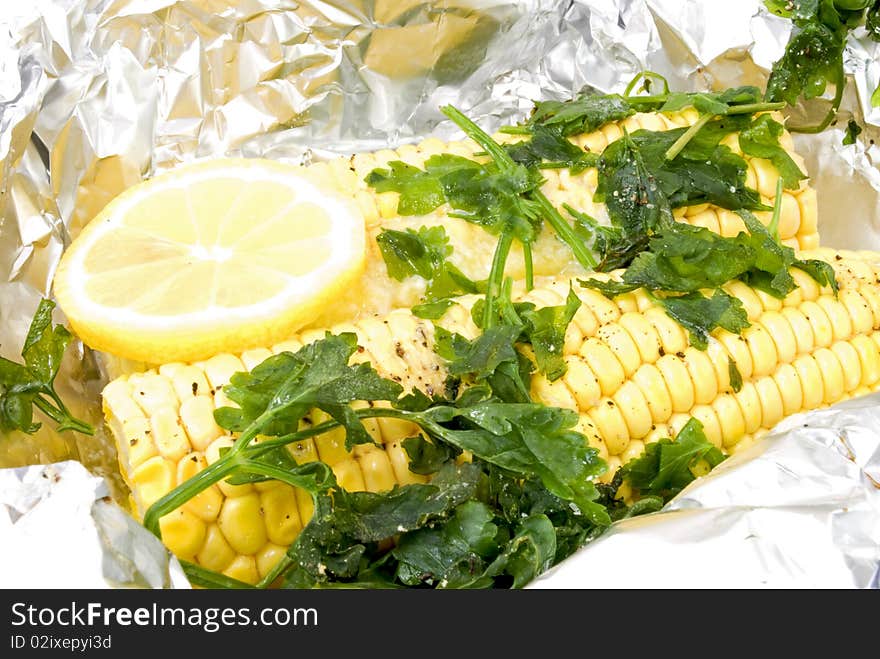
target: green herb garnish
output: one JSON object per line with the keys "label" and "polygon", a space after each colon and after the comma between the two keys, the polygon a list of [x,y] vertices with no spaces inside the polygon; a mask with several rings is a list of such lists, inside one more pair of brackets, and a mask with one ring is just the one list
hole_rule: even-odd
{"label": "green herb garnish", "polygon": [[[784,101],[793,107],[800,101],[810,101],[824,95],[829,84],[836,88],[829,108],[820,122],[812,125],[788,124],[788,129],[797,132],[818,133],[825,129],[834,119],[842,99],[846,83],[843,65],[843,55],[848,34],[863,24],[872,40],[880,41],[880,4],[863,0],[765,0],[765,5],[775,14],[791,19],[795,27],[783,57],[774,64],[767,86],[765,97],[772,101]],[[880,87],[872,96],[872,104],[876,99],[880,103]]]}
{"label": "green herb garnish", "polygon": [[663,439],[647,445],[643,455],[624,466],[621,471],[623,478],[641,493],[660,496],[667,501],[698,477],[703,475],[723,461],[725,457],[720,450],[708,441],[704,433],[702,424],[696,419],[692,418],[684,426],[674,440],[670,439]]}
{"label": "green herb garnish", "polygon": [[383,229],[376,239],[390,276],[400,282],[410,276],[419,276],[426,280],[427,285],[423,303],[413,308],[413,313],[419,317],[433,319],[440,318],[453,303],[451,298],[458,295],[478,292],[479,287],[447,259],[452,255],[453,249],[448,243],[448,237],[442,225],[403,231]]}
{"label": "green herb garnish", "polygon": [[62,325],[52,325],[52,313],[56,303],[43,298],[36,311],[22,349],[23,364],[0,357],[0,428],[5,432],[20,430],[29,434],[35,433],[42,425],[33,420],[33,407],[37,408],[56,423],[58,431],[72,430],[90,435],[94,435],[94,428],[89,424],[74,417],[57,394],[53,384],[60,368],[63,356],[72,336]]}

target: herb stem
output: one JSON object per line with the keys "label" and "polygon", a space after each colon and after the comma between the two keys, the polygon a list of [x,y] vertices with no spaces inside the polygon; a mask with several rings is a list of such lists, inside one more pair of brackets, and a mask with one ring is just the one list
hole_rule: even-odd
{"label": "herb stem", "polygon": [[523,243],[522,247],[524,260],[525,276],[526,290],[531,291],[534,287],[533,257],[531,243]]}
{"label": "herb stem", "polygon": [[773,212],[771,221],[767,228],[769,233],[773,236],[775,240],[779,241],[778,228],[781,216],[781,211],[783,191],[783,181],[781,176],[777,179],[776,192],[776,196],[774,202]]}
{"label": "herb stem", "polygon": [[176,487],[152,504],[144,516],[143,525],[156,536],[161,538],[159,520],[165,515],[173,511],[212,485],[220,481],[234,471],[237,465],[236,456],[232,449],[218,460],[180,485]]}
{"label": "herb stem", "polygon": [[513,236],[507,232],[500,235],[494,254],[491,269],[488,277],[482,323],[483,332],[496,324],[495,313],[495,301],[501,290],[504,274],[504,268],[513,240]]}
{"label": "herb stem", "polygon": [[533,194],[534,200],[538,202],[544,216],[559,236],[570,248],[579,264],[586,270],[590,271],[595,268],[596,262],[587,246],[577,235],[571,225],[564,219],[556,208],[540,190],[536,190]]}
{"label": "herb stem", "polygon": [[85,422],[75,418],[67,409],[53,391],[47,393],[58,403],[58,407],[55,407],[40,395],[34,398],[33,403],[37,408],[58,424],[57,431],[73,430],[88,435],[94,435],[95,430],[93,426]]}
{"label": "herb stem", "polygon": [[203,588],[214,589],[253,589],[254,586],[212,570],[203,567],[188,561],[181,560],[180,562],[188,579],[192,584]]}
{"label": "herb stem", "polygon": [[287,571],[295,562],[286,553],[276,564],[256,585],[256,589],[264,589],[271,585],[279,576]]}
{"label": "herb stem", "polygon": [[785,107],[785,102],[763,102],[761,103],[757,103],[737,105],[733,105],[727,110],[726,115],[730,115],[753,114],[761,112],[766,112],[781,109]]}
{"label": "herb stem", "polygon": [[707,114],[701,116],[696,122],[685,131],[667,151],[664,158],[668,161],[674,160],[687,145],[706,124],[713,119],[715,115]]}

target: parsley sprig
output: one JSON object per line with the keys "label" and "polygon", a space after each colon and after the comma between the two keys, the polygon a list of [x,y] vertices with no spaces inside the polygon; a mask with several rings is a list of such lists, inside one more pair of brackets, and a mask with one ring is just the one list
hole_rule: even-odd
{"label": "parsley sprig", "polygon": [[72,430],[89,435],[94,435],[94,428],[86,422],[74,417],[55,390],[54,385],[66,349],[73,337],[64,326],[52,324],[52,314],[56,303],[43,299],[38,306],[23,345],[21,353],[23,364],[0,357],[0,428],[5,432],[17,429],[29,434],[35,433],[42,424],[33,420],[33,407],[37,408],[56,423],[58,431]]}
{"label": "parsley sprig", "polygon": [[[846,80],[843,65],[843,56],[848,34],[863,25],[870,39],[880,42],[880,2],[864,0],[765,0],[765,5],[775,14],[791,19],[795,27],[784,54],[774,65],[767,85],[766,98],[771,101],[784,101],[793,107],[801,101],[811,101],[824,95],[829,84],[834,86],[834,94],[822,119],[814,124],[797,124],[789,122],[788,129],[795,132],[818,133],[828,127],[835,118],[845,90]],[[870,98],[873,105],[880,105],[880,87]]]}

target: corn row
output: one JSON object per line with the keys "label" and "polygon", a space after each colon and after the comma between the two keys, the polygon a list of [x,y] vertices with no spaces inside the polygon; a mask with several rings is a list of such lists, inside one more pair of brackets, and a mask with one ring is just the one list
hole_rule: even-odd
{"label": "corn row", "polygon": [[[574,286],[583,303],[567,331],[564,349],[568,372],[554,383],[535,375],[531,391],[536,400],[578,411],[580,429],[609,465],[608,478],[620,465],[642,453],[645,444],[677,432],[692,415],[702,422],[711,441],[728,453],[748,445],[786,416],[872,391],[880,385],[880,255],[818,251],[800,256],[825,259],[834,266],[842,288],[838,298],[797,269],[791,272],[800,286],[782,301],[734,281],[725,288],[742,301],[752,325],[741,336],[716,330],[705,353],[690,346],[686,332],[638,290],[610,301],[595,291]],[[214,423],[213,410],[230,403],[222,389],[234,372],[250,369],[273,353],[296,349],[323,336],[323,330],[308,330],[281,344],[236,355],[224,354],[196,364],[170,364],[117,379],[103,390],[105,413],[118,444],[121,470],[132,489],[133,507],[140,515],[157,499],[217,459],[234,439]],[[220,482],[160,521],[164,542],[179,556],[245,581],[255,582],[269,571],[313,513],[308,494],[278,482],[233,486]],[[434,326],[401,308],[382,318],[374,316],[331,328],[332,332],[354,331],[360,344],[355,359],[371,362],[383,376],[397,380],[407,389],[417,387],[430,394],[443,386],[446,370],[433,351]],[[341,428],[289,447],[297,462],[323,459],[346,489],[380,491],[395,485],[425,480],[409,471],[401,441],[416,432],[411,423],[375,418],[366,424],[378,445],[360,446],[348,453]],[[541,306],[561,304],[569,289],[569,279],[546,279],[522,298]],[[474,298],[463,297],[438,324],[469,337],[478,334],[468,312]],[[728,359],[733,359],[743,378],[743,389],[734,393],[729,382]],[[326,420],[316,413],[310,423]]]}

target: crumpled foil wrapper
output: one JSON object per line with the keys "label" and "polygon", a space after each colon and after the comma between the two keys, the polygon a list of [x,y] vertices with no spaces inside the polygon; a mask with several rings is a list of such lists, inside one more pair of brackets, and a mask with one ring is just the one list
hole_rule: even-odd
{"label": "crumpled foil wrapper", "polygon": [[164,547],[160,541],[131,517],[111,499],[106,482],[92,475],[77,460],[58,463],[0,470],[0,576],[0,587],[29,589],[42,588],[187,588],[189,584],[178,561]]}
{"label": "crumpled foil wrapper", "polygon": [[[757,0],[309,0],[46,0],[0,3],[0,355],[15,359],[40,296],[51,293],[51,278],[63,248],[107,202],[127,187],[183,162],[225,154],[303,162],[417,141],[431,135],[449,139],[458,133],[439,111],[442,104],[454,103],[489,130],[526,117],[535,99],[568,98],[585,87],[620,92],[636,73],[646,68],[665,75],[673,88],[696,90],[743,84],[764,85],[770,65],[782,54],[791,29],[789,22],[769,14]],[[820,228],[825,244],[841,248],[880,248],[880,174],[876,165],[880,110],[870,107],[870,94],[880,81],[878,45],[857,34],[847,49],[846,66],[855,84],[845,99],[840,124],[817,136],[798,136],[796,145],[805,158],[820,200]],[[47,422],[35,438],[18,433],[0,439],[0,467],[76,459],[107,480],[116,499],[126,501],[113,446],[101,430],[96,438],[55,433]],[[101,372],[88,348],[70,349],[56,386],[77,415],[100,424]],[[867,127],[855,145],[842,146],[843,130],[850,115]],[[694,526],[669,532],[696,552],[704,542]],[[553,574],[568,574],[569,585],[588,585],[573,561]],[[785,524],[763,541],[784,551]],[[818,494],[832,487],[831,475],[814,479]],[[854,577],[841,580],[846,585],[865,583]]]}

